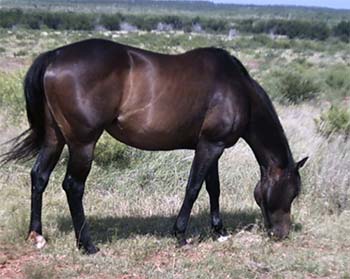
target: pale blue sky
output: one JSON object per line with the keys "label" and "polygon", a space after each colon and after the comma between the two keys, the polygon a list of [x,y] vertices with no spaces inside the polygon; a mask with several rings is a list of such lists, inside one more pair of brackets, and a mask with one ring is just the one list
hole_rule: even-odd
{"label": "pale blue sky", "polygon": [[213,0],[213,2],[218,3],[229,3],[244,4],[267,5],[291,5],[306,6],[325,7],[343,9],[350,9],[350,0]]}

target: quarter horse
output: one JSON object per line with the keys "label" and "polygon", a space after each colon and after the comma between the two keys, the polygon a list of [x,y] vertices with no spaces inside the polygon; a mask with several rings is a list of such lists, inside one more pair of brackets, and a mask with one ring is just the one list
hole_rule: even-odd
{"label": "quarter horse", "polygon": [[91,39],[61,47],[38,56],[25,76],[24,88],[29,129],[15,139],[11,150],[3,156],[3,161],[19,160],[37,156],[31,172],[31,212],[29,237],[37,247],[43,246],[41,214],[43,193],[64,146],[68,145],[69,157],[66,174],[63,182],[73,222],[78,248],[83,247],[89,255],[98,251],[91,238],[82,203],[85,182],[91,168],[95,145],[104,130],[116,139],[130,146],[145,150],[194,149],[195,153],[190,172],[183,203],[174,226],[175,234],[180,244],[186,244],[185,234],[191,210],[204,181],[210,198],[211,227],[217,236],[226,235],[219,211],[219,200],[220,190],[218,170],[218,161],[225,148],[233,146],[239,138],[243,138],[251,148],[260,166],[261,178],[254,191],[255,200],[261,209],[266,226],[270,234],[280,239],[288,235],[291,225],[291,204],[299,192],[301,183],[298,169],[304,165],[307,157],[296,163],[293,158],[284,132],[271,101],[263,89],[249,74],[240,61],[224,50],[216,48],[200,48],[177,55],[165,55],[101,39]]}

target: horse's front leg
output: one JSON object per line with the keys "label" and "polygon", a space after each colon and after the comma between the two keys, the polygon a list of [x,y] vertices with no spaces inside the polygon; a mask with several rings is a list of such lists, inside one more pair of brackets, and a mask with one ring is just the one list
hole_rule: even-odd
{"label": "horse's front leg", "polygon": [[174,227],[175,234],[178,240],[180,245],[185,245],[187,242],[185,236],[186,231],[190,215],[193,205],[198,196],[200,190],[204,180],[209,170],[213,163],[217,161],[221,155],[224,149],[224,145],[221,143],[217,143],[209,142],[205,140],[201,140],[198,145],[196,149],[194,159],[192,163],[191,169],[187,185],[185,197],[181,208],[176,220]]}
{"label": "horse's front leg", "polygon": [[93,157],[93,152],[95,145],[95,143],[84,145],[76,145],[78,146],[69,145],[69,160],[66,175],[63,183],[63,187],[66,193],[69,206],[73,222],[77,244],[79,248],[83,247],[88,254],[96,253],[98,250],[92,242],[89,231],[89,227],[86,220],[83,207],[82,200],[84,192],[85,184],[86,179],[90,171]]}

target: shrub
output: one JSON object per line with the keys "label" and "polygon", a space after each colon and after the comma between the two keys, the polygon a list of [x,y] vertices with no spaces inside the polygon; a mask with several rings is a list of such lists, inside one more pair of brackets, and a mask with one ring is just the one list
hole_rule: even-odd
{"label": "shrub", "polygon": [[271,97],[282,103],[294,103],[294,104],[314,98],[319,90],[318,84],[311,78],[306,75],[303,72],[294,70],[282,70],[278,72],[276,71],[272,73],[267,77],[264,78],[267,79],[266,86],[268,92]]}
{"label": "shrub", "polygon": [[329,110],[325,112],[321,115],[320,119],[316,120],[316,123],[320,132],[326,135],[330,135],[335,133],[342,134],[348,137],[350,133],[350,110],[342,107],[333,105]]}
{"label": "shrub", "polygon": [[113,165],[120,168],[123,168],[128,166],[130,162],[131,154],[129,147],[119,142],[106,133],[104,133],[98,142],[95,151],[95,162],[99,165],[105,166],[108,165]]}
{"label": "shrub", "polygon": [[7,10],[1,11],[0,9],[0,27],[5,28],[11,28],[20,22],[23,16],[23,12],[19,9],[12,9],[12,10],[5,11]]}
{"label": "shrub", "polygon": [[326,70],[324,73],[323,78],[326,84],[329,88],[328,91],[329,91],[328,95],[332,95],[327,97],[332,97],[333,95],[338,96],[343,99],[345,97],[350,95],[350,67],[343,65],[334,65]]}
{"label": "shrub", "polygon": [[119,30],[120,28],[120,23],[122,22],[123,18],[120,14],[117,14],[113,15],[102,15],[100,19],[99,23],[107,29],[110,30]]}
{"label": "shrub", "polygon": [[350,21],[342,21],[333,27],[332,32],[334,36],[339,37],[342,41],[347,42],[349,42],[350,40]]}

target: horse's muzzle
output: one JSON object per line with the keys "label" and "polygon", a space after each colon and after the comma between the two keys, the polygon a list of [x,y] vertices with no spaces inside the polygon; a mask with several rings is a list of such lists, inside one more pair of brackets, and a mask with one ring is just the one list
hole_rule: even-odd
{"label": "horse's muzzle", "polygon": [[287,238],[289,234],[290,226],[283,226],[279,227],[275,227],[271,229],[268,230],[268,235],[271,239],[279,241]]}

